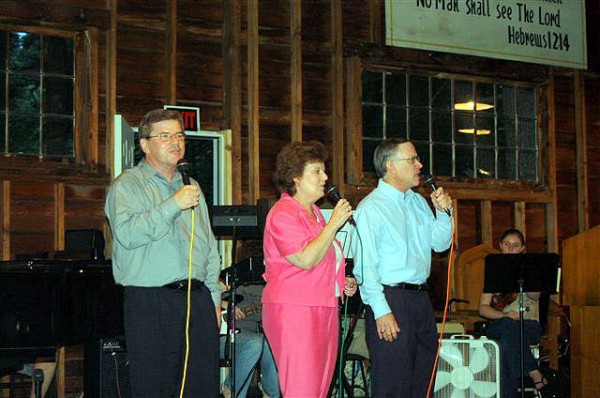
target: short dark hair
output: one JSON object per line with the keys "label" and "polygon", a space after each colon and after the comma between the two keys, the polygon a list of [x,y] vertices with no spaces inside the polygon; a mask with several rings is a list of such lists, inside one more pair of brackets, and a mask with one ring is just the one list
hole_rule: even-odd
{"label": "short dark hair", "polygon": [[169,120],[175,120],[179,121],[182,127],[184,126],[183,121],[179,112],[174,110],[170,110],[161,108],[159,108],[150,111],[144,115],[140,123],[138,131],[140,138],[147,138],[150,134],[152,130],[154,124],[164,121]]}
{"label": "short dark hair", "polygon": [[399,137],[401,138],[384,139],[378,146],[375,150],[374,155],[374,166],[378,176],[381,178],[385,177],[387,170],[387,162],[390,157],[394,155],[397,148],[400,144],[409,143],[411,142],[405,138]]}
{"label": "short dark hair", "polygon": [[504,231],[499,240],[501,244],[505,238],[511,235],[518,237],[521,242],[522,246],[525,246],[525,238],[523,233],[518,229],[514,228],[511,228]]}
{"label": "short dark hair", "polygon": [[328,157],[327,152],[323,144],[317,141],[309,141],[307,142],[293,142],[284,146],[278,154],[276,160],[276,169],[273,179],[274,184],[279,193],[285,192],[293,196],[296,192],[295,184],[293,179],[302,175],[306,164],[319,162],[326,163]]}

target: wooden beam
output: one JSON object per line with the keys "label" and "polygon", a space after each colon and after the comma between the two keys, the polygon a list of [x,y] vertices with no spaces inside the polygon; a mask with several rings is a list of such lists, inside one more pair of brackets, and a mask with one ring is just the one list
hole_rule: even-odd
{"label": "wooden beam", "polygon": [[331,0],[331,39],[332,43],[331,54],[332,82],[331,81],[332,100],[332,180],[338,187],[342,196],[345,194],[344,187],[344,108],[343,51],[343,37],[342,0]]}
{"label": "wooden beam", "polygon": [[54,186],[54,235],[55,239],[54,244],[54,250],[60,251],[65,249],[65,238],[64,240],[65,232],[65,188],[64,183],[56,183]]}
{"label": "wooden beam", "polygon": [[166,4],[166,44],[165,61],[166,65],[165,69],[166,77],[166,104],[176,104],[177,98],[177,59],[178,17],[177,13],[178,7],[177,8],[178,2],[171,0],[165,0]]}
{"label": "wooden beam", "polygon": [[493,235],[492,212],[492,202],[489,200],[482,200],[481,203],[480,215],[481,217],[481,238],[483,243],[493,246]]}
{"label": "wooden beam", "polygon": [[291,117],[291,141],[302,141],[302,25],[301,21],[302,7],[302,0],[290,0],[290,15],[291,19],[290,24],[291,50]]}
{"label": "wooden beam", "polygon": [[558,240],[558,226],[557,203],[557,189],[556,158],[557,154],[556,147],[556,116],[555,107],[556,105],[554,91],[554,76],[551,72],[548,86],[546,92],[546,103],[549,104],[547,118],[548,122],[547,131],[548,181],[548,185],[552,201],[545,206],[546,234],[546,239],[548,243],[547,251],[559,253]]}
{"label": "wooden beam", "polygon": [[346,109],[349,111],[345,113],[346,127],[346,141],[347,145],[345,154],[346,162],[346,177],[348,183],[356,185],[361,184],[362,176],[362,123],[361,100],[362,90],[361,77],[362,73],[361,66],[361,62],[359,57],[354,56],[347,59],[346,64]]}
{"label": "wooden beam", "polygon": [[259,15],[258,0],[248,0],[247,5],[247,24],[248,36],[247,49],[248,55],[248,73],[247,71],[248,87],[248,150],[249,194],[248,196],[250,204],[256,203],[260,196],[260,141],[259,108],[260,104],[259,97],[260,90],[259,81]]}
{"label": "wooden beam", "polygon": [[580,232],[589,229],[589,203],[588,182],[589,178],[588,169],[587,136],[586,113],[585,86],[585,79],[581,71],[577,70],[574,75],[575,123],[577,171],[577,193],[578,201],[577,205],[578,221],[578,231]]}
{"label": "wooden beam", "polygon": [[88,113],[87,122],[88,136],[87,134],[88,156],[87,163],[90,170],[96,171],[99,159],[99,103],[98,77],[99,47],[98,43],[99,33],[97,28],[90,28],[86,33],[86,42],[89,41],[88,45],[89,53],[88,60],[89,64],[88,69],[84,76],[89,76],[88,89],[88,93],[89,97],[85,99],[84,103],[87,104],[87,109],[83,111]]}
{"label": "wooden beam", "polygon": [[106,171],[108,175],[113,176],[112,169],[114,162],[114,147],[113,143],[114,131],[114,116],[116,112],[117,62],[116,47],[117,49],[117,0],[107,0],[107,7],[110,11],[110,28],[107,33],[105,76],[106,86],[106,96],[105,111],[106,117],[105,121],[106,129],[106,140],[105,145],[106,149]]}
{"label": "wooden beam", "polygon": [[226,126],[231,130],[232,170],[232,190],[233,204],[240,204],[242,196],[241,188],[242,182],[241,151],[241,89],[240,40],[241,18],[240,1],[236,0],[223,0],[223,53],[224,67],[223,71],[224,77],[224,91],[223,110]]}
{"label": "wooden beam", "polygon": [[382,27],[382,16],[385,12],[385,5],[383,1],[379,0],[369,0],[369,27],[370,41],[377,47],[382,46],[385,42],[385,33]]}
{"label": "wooden beam", "polygon": [[0,187],[1,191],[2,207],[2,229],[1,233],[2,239],[1,251],[2,249],[1,258],[3,261],[12,259],[11,258],[10,248],[11,244],[11,226],[10,222],[11,208],[11,185],[10,181],[4,180]]}

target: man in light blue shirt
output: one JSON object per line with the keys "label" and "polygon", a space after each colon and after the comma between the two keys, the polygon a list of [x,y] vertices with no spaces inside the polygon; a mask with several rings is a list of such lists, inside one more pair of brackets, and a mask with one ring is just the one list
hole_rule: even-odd
{"label": "man in light blue shirt", "polygon": [[437,333],[434,313],[427,291],[426,281],[430,274],[431,250],[438,252],[448,249],[451,243],[450,196],[440,187],[429,196],[436,211],[434,216],[426,200],[412,189],[420,184],[420,171],[423,166],[412,143],[403,139],[389,139],[383,141],[376,150],[374,156],[375,167],[380,179],[377,188],[361,201],[354,215],[361,240],[353,239],[356,276],[359,282],[362,300],[369,306],[367,310],[367,338],[372,364],[372,392],[374,397],[407,397],[422,398],[426,396],[437,348]]}

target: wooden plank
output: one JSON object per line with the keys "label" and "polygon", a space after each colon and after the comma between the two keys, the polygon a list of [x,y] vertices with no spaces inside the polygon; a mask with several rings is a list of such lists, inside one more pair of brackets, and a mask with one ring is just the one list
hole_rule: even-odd
{"label": "wooden plank", "polygon": [[355,185],[360,184],[362,179],[362,112],[356,111],[361,109],[362,84],[361,75],[362,74],[360,57],[352,56],[347,59],[346,64],[346,109],[353,110],[345,113],[346,127],[346,141],[347,145],[345,154],[346,161],[345,170],[346,168],[347,183]]}
{"label": "wooden plank", "polygon": [[11,227],[10,223],[11,217],[11,185],[10,181],[4,180],[0,186],[1,190],[2,210],[2,229],[1,233],[2,239],[2,244],[1,248],[2,252],[1,259],[4,260],[11,260],[11,254],[10,250],[11,244]]}
{"label": "wooden plank", "polygon": [[107,6],[110,11],[110,28],[107,35],[105,70],[106,91],[105,112],[106,138],[105,146],[107,150],[105,154],[106,162],[105,170],[109,176],[113,176],[112,169],[114,162],[114,147],[113,143],[114,131],[114,117],[116,113],[117,74],[117,0],[107,0]]}
{"label": "wooden plank", "polygon": [[176,104],[177,98],[177,50],[178,28],[177,1],[165,0],[166,6],[166,45],[165,58],[166,92],[166,104]]}
{"label": "wooden plank", "polygon": [[331,177],[334,184],[338,186],[341,195],[344,196],[344,93],[344,85],[343,74],[344,70],[343,57],[343,33],[342,0],[331,0],[331,71],[332,77],[331,81],[332,101],[332,166]]}
{"label": "wooden plank", "polygon": [[492,202],[489,200],[483,200],[480,205],[481,227],[481,239],[482,243],[488,245],[493,246],[493,236],[492,213]]}
{"label": "wooden plank", "polygon": [[580,70],[576,70],[574,77],[575,117],[576,150],[577,152],[577,193],[578,201],[577,205],[578,223],[578,231],[581,232],[589,228],[589,223],[588,172],[587,132],[585,90],[585,85],[584,78]]}
{"label": "wooden plank", "polygon": [[87,113],[87,134],[85,134],[87,142],[87,162],[89,170],[96,170],[99,159],[99,131],[98,127],[99,109],[98,99],[99,97],[98,78],[99,68],[99,48],[98,44],[99,36],[98,28],[91,28],[86,33],[86,42],[89,49],[89,67],[87,72],[89,75],[88,83],[89,97],[84,102],[88,107],[83,111]]}
{"label": "wooden plank", "polygon": [[260,117],[259,107],[260,105],[259,96],[260,92],[259,77],[259,15],[258,0],[248,0],[247,4],[248,48],[248,71],[247,75],[248,83],[248,152],[249,193],[248,198],[250,204],[256,203],[260,196],[260,127],[259,123]]}
{"label": "wooden plank", "polygon": [[223,89],[225,96],[222,106],[226,126],[231,130],[231,149],[233,154],[232,161],[232,190],[233,204],[240,204],[242,196],[242,170],[241,155],[242,151],[241,138],[241,91],[240,40],[241,12],[240,7],[240,2],[235,0],[223,0],[223,52],[224,66],[223,70],[224,78],[224,85]]}
{"label": "wooden plank", "polygon": [[291,89],[291,141],[302,141],[302,62],[302,0],[290,0],[290,27],[291,49]]}
{"label": "wooden plank", "polygon": [[558,242],[558,225],[557,202],[557,176],[556,169],[557,165],[556,152],[556,114],[555,110],[554,81],[554,76],[551,74],[546,92],[546,102],[551,105],[547,107],[548,116],[547,137],[548,143],[547,148],[548,170],[548,185],[552,200],[546,206],[546,230],[548,246],[547,251],[555,253],[559,251]]}
{"label": "wooden plank", "polygon": [[65,232],[65,187],[64,183],[57,183],[54,187],[54,208],[55,206],[54,215],[54,229],[55,233],[54,250],[64,250],[65,246],[65,242],[64,238]]}

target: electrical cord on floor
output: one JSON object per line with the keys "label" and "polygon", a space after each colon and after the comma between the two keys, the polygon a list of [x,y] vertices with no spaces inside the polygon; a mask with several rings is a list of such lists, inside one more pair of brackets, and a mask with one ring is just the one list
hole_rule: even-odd
{"label": "electrical cord on floor", "polygon": [[186,314],[185,337],[185,355],[181,387],[180,394],[180,398],[183,398],[186,383],[189,354],[189,331],[191,312],[191,296],[192,278],[193,250],[195,230],[195,209],[191,208],[191,233],[188,257],[188,280],[186,306]]}
{"label": "electrical cord on floor", "polygon": [[452,216],[450,217],[451,229],[451,242],[450,253],[448,263],[447,279],[446,296],[443,315],[442,321],[439,334],[438,343],[434,364],[431,375],[426,397],[430,397],[430,395],[435,385],[435,380],[437,367],[446,321],[448,308],[448,304],[450,295],[451,277],[451,271],[453,263],[455,240],[455,232],[454,217]]}

